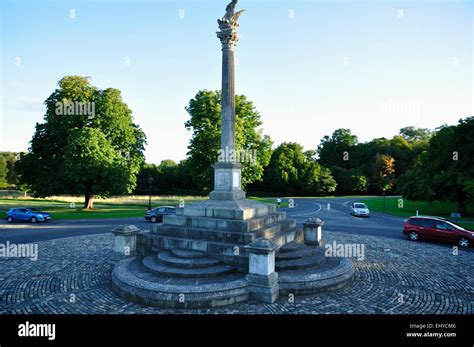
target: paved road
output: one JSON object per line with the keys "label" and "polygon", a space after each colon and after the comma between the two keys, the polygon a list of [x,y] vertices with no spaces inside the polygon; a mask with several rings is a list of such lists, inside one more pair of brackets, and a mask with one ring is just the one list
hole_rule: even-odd
{"label": "paved road", "polygon": [[326,199],[295,199],[295,208],[291,209],[290,208],[284,209],[290,217],[295,219],[299,222],[302,222],[309,217],[318,217],[325,222],[323,230],[337,231],[351,233],[363,234],[396,238],[403,238],[401,231],[404,218],[387,215],[380,213],[372,213],[370,218],[354,217],[349,214],[349,206],[351,202],[359,200],[343,198],[328,198]]}
{"label": "paved road", "polygon": [[35,224],[17,222],[12,224],[8,224],[3,220],[0,225],[0,243],[4,243],[8,240],[17,243],[26,243],[42,241],[61,238],[105,233],[109,232],[118,225],[123,224],[133,224],[140,228],[145,230],[149,228],[150,223],[141,218],[125,218],[121,219],[100,219],[78,220],[61,220]]}
{"label": "paved road", "polygon": [[[287,212],[288,216],[295,219],[299,222],[303,222],[309,217],[319,217],[325,222],[323,230],[346,233],[384,237],[395,239],[404,239],[402,232],[403,218],[373,212],[370,218],[364,218],[354,217],[349,214],[349,204],[355,199],[341,198],[321,198],[317,199],[311,198],[299,198],[294,200],[295,204],[294,208],[285,208],[280,210]],[[149,229],[150,223],[141,218],[125,218],[121,219],[61,220],[42,224],[16,223],[7,225],[6,221],[0,221],[0,243],[4,243],[8,240],[17,243],[27,243],[76,236],[107,233],[116,226],[120,224],[133,224],[144,230]],[[452,245],[443,245],[448,248]],[[471,247],[468,251],[474,251]]]}
{"label": "paved road", "polygon": [[[356,217],[350,215],[349,210],[350,203],[356,201],[363,201],[363,199],[333,198],[319,199],[307,198],[294,199],[295,205],[293,209],[289,208],[281,209],[287,212],[288,216],[295,219],[299,222],[303,222],[309,217],[318,217],[324,221],[323,231],[330,231],[361,235],[366,235],[382,237],[393,239],[406,239],[402,232],[403,225],[405,218],[374,212],[372,212],[370,218]],[[450,248],[454,245],[425,241],[423,239],[422,243],[428,243],[445,247]],[[474,252],[474,248],[471,247],[467,249],[463,249],[463,251]]]}

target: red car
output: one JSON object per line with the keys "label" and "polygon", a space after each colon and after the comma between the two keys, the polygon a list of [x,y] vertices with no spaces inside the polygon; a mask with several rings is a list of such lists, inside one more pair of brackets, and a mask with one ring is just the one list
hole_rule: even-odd
{"label": "red car", "polygon": [[439,217],[418,216],[414,217],[411,217],[404,222],[403,233],[408,236],[411,240],[416,241],[420,239],[420,238],[453,243],[457,244],[462,247],[466,247],[474,243],[474,231],[468,230],[446,219]]}

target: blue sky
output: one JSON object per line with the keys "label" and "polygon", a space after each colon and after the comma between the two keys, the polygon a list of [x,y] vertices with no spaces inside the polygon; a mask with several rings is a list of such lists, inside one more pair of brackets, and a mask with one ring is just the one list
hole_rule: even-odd
{"label": "blue sky", "polygon": [[[241,1],[237,7],[248,10],[241,16],[239,33],[241,38],[236,48],[236,93],[247,95],[261,114],[264,133],[270,135],[276,144],[286,141],[296,141],[308,149],[315,149],[322,137],[341,127],[349,128],[363,141],[382,136],[391,137],[402,127],[410,125],[433,128],[445,123],[452,124],[461,118],[473,115],[473,1],[411,2],[371,1],[358,2],[326,1]],[[216,90],[220,88],[220,44],[216,36],[218,18],[223,15],[227,1],[45,1],[1,0],[1,93],[0,150],[26,151],[36,122],[42,122],[44,111],[43,101],[50,95],[63,75],[91,76],[91,83],[100,88],[114,87],[121,90],[124,100],[133,111],[135,120],[148,135],[146,161],[157,163],[164,159],[185,159],[190,133],[183,128],[188,116],[183,108],[199,89]]]}

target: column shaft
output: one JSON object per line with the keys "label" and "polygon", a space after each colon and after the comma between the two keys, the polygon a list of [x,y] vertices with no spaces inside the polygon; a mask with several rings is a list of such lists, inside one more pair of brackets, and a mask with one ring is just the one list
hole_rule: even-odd
{"label": "column shaft", "polygon": [[235,88],[234,65],[234,52],[232,48],[222,48],[222,99],[221,103],[222,109],[222,125],[221,148],[223,151],[235,150]]}

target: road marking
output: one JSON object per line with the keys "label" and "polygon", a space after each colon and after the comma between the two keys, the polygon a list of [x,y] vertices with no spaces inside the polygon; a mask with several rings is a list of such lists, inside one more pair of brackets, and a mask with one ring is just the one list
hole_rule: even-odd
{"label": "road marking", "polygon": [[352,202],[356,200],[350,200],[345,202],[342,204],[342,205],[346,207],[347,207],[347,204]]}
{"label": "road marking", "polygon": [[314,210],[306,212],[303,211],[303,213],[296,214],[292,214],[290,215],[291,217],[306,216],[311,215],[320,211],[321,211],[322,207],[321,204],[314,202],[310,202],[313,204],[318,205],[319,208],[316,210]]}

